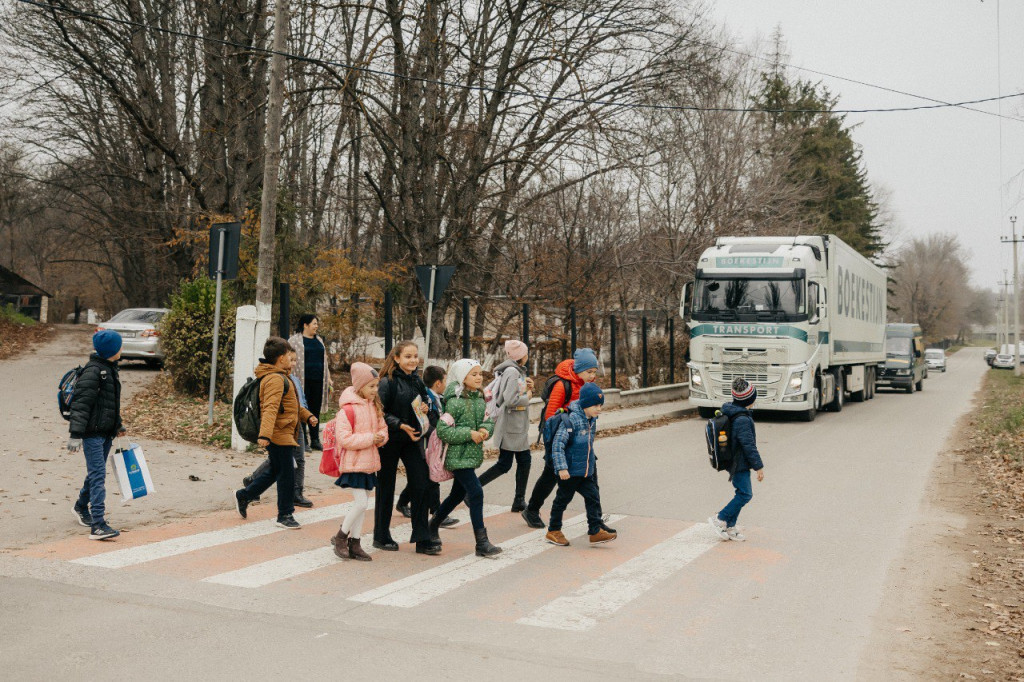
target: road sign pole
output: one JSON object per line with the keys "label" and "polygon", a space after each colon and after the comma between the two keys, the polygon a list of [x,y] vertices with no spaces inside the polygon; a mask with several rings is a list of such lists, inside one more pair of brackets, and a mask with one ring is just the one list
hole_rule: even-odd
{"label": "road sign pole", "polygon": [[226,231],[222,229],[217,230],[218,248],[216,279],[215,310],[211,363],[211,370],[209,392],[208,419],[208,425],[212,425],[214,421],[214,405],[215,395],[220,318],[224,252]]}
{"label": "road sign pole", "polygon": [[431,331],[434,296],[437,266],[432,264],[431,269],[428,299],[428,312],[425,335],[424,366],[428,365],[430,347]]}

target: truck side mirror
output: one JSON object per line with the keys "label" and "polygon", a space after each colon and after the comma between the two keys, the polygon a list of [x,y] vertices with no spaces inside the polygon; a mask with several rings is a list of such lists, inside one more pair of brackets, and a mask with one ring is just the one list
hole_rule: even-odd
{"label": "truck side mirror", "polygon": [[682,291],[680,302],[680,317],[685,320],[690,317],[691,311],[692,294],[694,287],[694,282],[691,281],[684,284]]}
{"label": "truck side mirror", "polygon": [[820,321],[821,315],[821,309],[819,301],[820,287],[818,283],[814,282],[808,282],[808,289],[809,307],[811,311],[808,322],[811,324],[816,324]]}

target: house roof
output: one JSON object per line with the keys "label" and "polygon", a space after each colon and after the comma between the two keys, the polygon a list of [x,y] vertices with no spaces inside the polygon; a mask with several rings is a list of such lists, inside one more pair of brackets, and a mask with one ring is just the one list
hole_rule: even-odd
{"label": "house roof", "polygon": [[52,298],[52,295],[38,287],[14,272],[0,265],[0,294],[17,295],[39,295]]}

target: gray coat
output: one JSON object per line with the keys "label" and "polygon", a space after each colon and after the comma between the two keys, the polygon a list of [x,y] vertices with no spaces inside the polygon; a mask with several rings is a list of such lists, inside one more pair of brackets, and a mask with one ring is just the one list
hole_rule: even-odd
{"label": "gray coat", "polygon": [[494,400],[495,409],[493,418],[495,422],[493,441],[500,449],[518,452],[530,449],[529,424],[529,403],[531,398],[526,390],[526,369],[513,360],[507,360],[494,370],[495,374],[500,376]]}
{"label": "gray coat", "polygon": [[[296,364],[294,373],[303,385],[306,383],[303,334],[297,333],[288,338],[288,342],[295,351],[296,355]],[[330,386],[330,374],[327,350],[323,338],[318,335],[315,337],[324,347],[324,371],[322,392],[321,409],[326,412],[330,407],[328,402]]]}

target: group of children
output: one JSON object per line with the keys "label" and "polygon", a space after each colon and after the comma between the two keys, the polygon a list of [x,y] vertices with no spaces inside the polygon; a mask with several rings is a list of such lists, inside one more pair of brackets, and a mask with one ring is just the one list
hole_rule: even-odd
{"label": "group of children", "polygon": [[[343,391],[334,423],[340,475],[334,483],[354,496],[338,532],[329,539],[338,558],[372,561],[360,543],[370,492],[376,490],[373,547],[394,552],[400,548],[390,533],[398,462],[404,465],[408,485],[397,507],[411,518],[411,540],[417,553],[436,555],[443,551],[439,529],[459,524],[448,516],[463,501],[468,506],[478,557],[495,557],[503,550],[489,541],[483,513],[484,486],[518,465],[512,507],[531,528],[545,528],[539,510],[557,486],[547,526],[546,541],[563,547],[571,544],[562,532],[563,513],[577,493],[584,499],[590,544],[602,544],[616,539],[618,533],[604,523],[593,443],[605,393],[595,383],[598,366],[596,353],[584,347],[559,364],[548,393],[542,423],[548,422],[544,466],[527,503],[525,495],[530,466],[529,406],[535,387],[525,371],[530,349],[522,341],[510,340],[503,346],[508,359],[495,369],[496,380],[486,392],[480,362],[466,358],[455,362],[448,371],[429,365],[421,379],[417,344],[405,340],[394,347],[379,371],[360,361],[351,365],[351,385]],[[255,373],[259,384],[261,422],[258,443],[267,450],[268,458],[234,495],[235,509],[245,519],[248,505],[277,483],[277,525],[290,530],[300,528],[293,515],[296,492],[294,472],[303,447],[303,424],[316,429],[319,418],[306,408],[301,383],[292,376],[297,354],[284,338],[269,337]],[[88,473],[74,510],[78,522],[92,527],[92,539],[110,539],[118,534],[104,520],[105,464],[113,436],[126,433],[120,419],[120,384],[117,371],[121,337],[106,330],[93,336],[94,353],[78,382],[71,404],[71,451],[84,446]],[[708,523],[723,540],[744,540],[735,526],[740,510],[752,498],[750,469],[764,480],[750,408],[757,396],[753,386],[738,378],[732,386],[733,402],[722,407],[731,420],[737,451],[730,477],[735,489],[734,499]],[[446,447],[444,467],[454,478],[448,496],[441,501],[439,484],[431,480],[424,447],[433,432]],[[484,461],[484,443],[493,437],[500,453],[497,462],[480,476],[475,473]]]}

